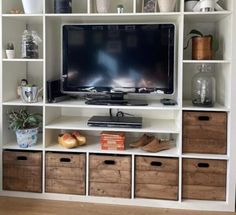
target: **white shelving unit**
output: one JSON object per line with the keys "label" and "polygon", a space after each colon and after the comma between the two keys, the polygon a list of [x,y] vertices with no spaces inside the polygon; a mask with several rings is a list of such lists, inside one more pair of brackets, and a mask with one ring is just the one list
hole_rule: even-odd
{"label": "white shelving unit", "polygon": [[[141,0],[112,0],[113,4],[111,13],[103,14],[96,13],[93,0],[73,0],[73,14],[53,14],[53,0],[44,0],[44,9],[42,14],[11,14],[10,9],[15,8],[23,8],[20,0],[2,0],[0,7],[1,12],[0,21],[0,45],[1,49],[0,58],[0,74],[1,78],[0,99],[0,134],[1,138],[0,151],[7,150],[20,150],[41,151],[43,155],[43,166],[42,183],[43,190],[41,194],[21,192],[2,191],[2,181],[0,185],[0,196],[11,196],[87,202],[106,203],[171,208],[200,210],[235,211],[235,185],[236,177],[235,168],[236,136],[235,132],[236,128],[236,103],[234,94],[236,90],[234,80],[236,80],[236,44],[234,40],[236,21],[236,5],[234,0],[221,0],[220,3],[226,11],[208,12],[204,13],[198,12],[184,12],[184,0],[177,0],[176,12],[166,13],[141,13]],[[165,107],[158,101],[163,97],[147,96],[149,106],[137,107],[86,105],[83,100],[73,100],[52,104],[46,102],[46,80],[59,79],[61,62],[60,55],[60,49],[61,40],[60,29],[62,23],[168,23],[176,24],[176,87],[175,94],[169,97],[177,100],[178,105]],[[88,177],[89,175],[87,162],[86,196],[45,193],[45,152],[52,152],[85,153],[88,162],[90,154],[118,154],[131,155],[133,163],[137,155],[179,158],[179,192],[177,201],[146,199],[139,199],[134,197],[134,162],[132,166],[132,186],[130,199],[103,197],[94,197],[89,195]],[[228,150],[227,155],[182,153],[182,111],[202,111],[227,112],[228,116],[227,146]],[[226,201],[186,200],[182,198],[182,160],[185,158],[214,159],[227,161],[227,172]],[[127,140],[127,149],[123,151],[105,151],[100,149],[99,140],[100,131],[125,131],[129,139],[139,138],[143,133],[150,133],[160,136],[173,138],[173,148],[157,153],[147,153],[139,149],[129,149]],[[42,130],[42,137],[34,148],[23,149],[17,146],[14,133],[7,128],[7,122],[6,111],[14,108],[23,107],[36,111],[40,111],[44,117],[44,122]],[[191,77],[197,72],[196,68],[203,63],[209,64],[215,72],[217,87],[217,104],[212,108],[202,108],[194,107],[191,103]],[[221,44],[213,60],[203,61],[191,60],[191,49],[183,50],[186,42],[185,38],[189,31],[194,28],[200,29],[204,34],[211,34],[219,40]],[[97,128],[87,126],[87,120],[92,115],[108,115],[108,108],[123,110],[128,113],[143,117],[144,124],[142,129],[133,129]],[[44,42],[39,47],[39,59],[20,59],[21,34],[26,27],[37,31]],[[16,89],[22,78],[26,78],[31,82],[44,87],[44,99],[32,104],[23,103],[17,96]],[[88,136],[88,145],[70,150],[60,147],[57,143],[57,135],[64,130],[78,130]],[[5,45],[13,40],[16,50],[16,59],[6,59],[5,52]],[[125,6],[125,13],[117,14],[115,10],[116,5],[121,3]],[[0,160],[0,176],[2,179],[2,160]]]}

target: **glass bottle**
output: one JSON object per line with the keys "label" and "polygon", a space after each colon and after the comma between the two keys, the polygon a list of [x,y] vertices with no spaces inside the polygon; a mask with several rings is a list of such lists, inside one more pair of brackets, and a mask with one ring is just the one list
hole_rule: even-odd
{"label": "glass bottle", "polygon": [[213,107],[215,102],[215,94],[216,89],[215,84],[215,76],[214,78],[212,71],[211,73],[211,68],[206,65],[207,64],[202,64],[199,68],[199,72],[195,75],[193,76],[192,81],[192,101],[193,105],[197,106],[206,107]]}

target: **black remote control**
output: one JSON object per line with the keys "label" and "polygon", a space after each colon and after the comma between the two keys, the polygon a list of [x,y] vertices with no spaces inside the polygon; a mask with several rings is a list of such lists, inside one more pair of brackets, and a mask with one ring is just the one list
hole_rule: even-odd
{"label": "black remote control", "polygon": [[177,105],[177,102],[176,101],[172,99],[168,99],[164,98],[165,99],[161,99],[160,102],[164,105]]}

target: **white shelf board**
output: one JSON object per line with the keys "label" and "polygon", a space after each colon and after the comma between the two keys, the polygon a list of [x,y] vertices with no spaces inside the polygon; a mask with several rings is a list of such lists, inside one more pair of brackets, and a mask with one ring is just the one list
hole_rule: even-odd
{"label": "white shelf board", "polygon": [[11,142],[6,144],[3,144],[2,148],[5,150],[21,150],[32,151],[39,150],[43,150],[42,138],[40,138],[37,142],[37,144],[31,147],[25,148],[23,148],[19,147],[16,141],[15,142]]}
{"label": "white shelf board", "polygon": [[43,14],[14,14],[3,14],[2,17],[2,21],[4,22],[8,20],[8,19],[10,20],[14,20],[18,22],[25,22],[27,24],[43,24]]}
{"label": "white shelf board", "polygon": [[186,158],[199,159],[209,159],[224,160],[228,160],[229,158],[229,156],[228,155],[214,154],[208,154],[192,153],[184,153],[183,155],[182,153],[182,158]]}
{"label": "white shelf board", "polygon": [[65,152],[81,152],[85,153],[87,152],[91,153],[114,154],[139,155],[151,156],[170,157],[178,157],[178,151],[174,144],[173,148],[154,153],[145,152],[140,148],[130,148],[128,144],[132,142],[128,139],[125,145],[126,145],[125,150],[102,150],[99,141],[99,137],[87,137],[87,143],[86,145],[71,149],[67,149],[63,147],[57,143],[54,143],[50,145],[45,148],[46,151]]}
{"label": "white shelf board", "polygon": [[209,64],[228,64],[232,62],[229,60],[183,60],[183,63],[186,64],[204,64],[202,63]]}
{"label": "white shelf board", "polygon": [[192,101],[190,100],[184,100],[183,103],[183,108],[182,108],[183,110],[202,111],[226,111],[226,112],[230,111],[230,108],[224,106],[217,103],[213,106],[215,107],[201,107],[193,106]]}
{"label": "white shelf board", "polygon": [[212,12],[184,12],[184,17],[185,21],[190,22],[195,22],[193,23],[200,22],[205,22],[203,23],[210,22],[217,22],[222,19],[232,14],[232,12],[230,11],[216,11]]}
{"label": "white shelf board", "polygon": [[53,121],[45,126],[46,129],[59,129],[76,130],[80,130],[101,131],[115,131],[132,132],[145,133],[143,132],[152,133],[170,133],[175,134],[180,132],[180,129],[179,129],[175,120],[152,119],[143,119],[143,128],[119,128],[99,127],[95,127],[87,126],[88,117],[63,116]]}
{"label": "white shelf board", "polygon": [[180,110],[180,106],[176,105],[172,106],[166,106],[162,104],[161,104],[159,100],[155,101],[148,101],[148,105],[146,106],[130,106],[112,105],[89,105],[85,104],[85,100],[66,100],[68,101],[64,101],[57,103],[47,103],[46,106],[51,107],[76,107],[81,108],[100,109],[108,109],[112,108],[119,109],[123,109],[142,110]]}
{"label": "white shelf board", "polygon": [[20,99],[14,99],[16,100],[12,100],[4,102],[3,101],[3,105],[16,106],[43,106],[43,102],[42,100],[36,103],[26,103],[24,102]]}
{"label": "white shelf board", "polygon": [[93,22],[95,23],[103,21],[103,23],[112,23],[110,22],[119,23],[123,23],[121,22],[128,23],[144,23],[147,21],[151,22],[156,23],[159,21],[166,21],[164,22],[173,21],[177,21],[181,14],[180,12],[175,12],[171,13],[124,13],[120,14],[116,13],[89,13],[91,14],[86,13],[82,13],[76,14],[77,13],[67,14],[45,14],[46,18],[49,19],[54,19],[56,20],[61,19],[61,21],[66,22],[75,22],[82,21],[86,20],[86,22]]}
{"label": "white shelf board", "polygon": [[3,58],[2,61],[5,62],[43,62],[44,60],[45,59],[40,59],[42,58],[38,59],[29,59],[19,58],[9,59]]}

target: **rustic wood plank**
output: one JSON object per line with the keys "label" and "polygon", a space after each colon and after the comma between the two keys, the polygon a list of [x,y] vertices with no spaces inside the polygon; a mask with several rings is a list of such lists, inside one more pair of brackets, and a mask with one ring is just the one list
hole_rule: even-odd
{"label": "rustic wood plank", "polygon": [[226,187],[226,176],[225,174],[211,173],[197,173],[189,172],[191,173],[185,172],[183,174],[183,184],[186,185],[198,185],[209,186],[213,186]]}
{"label": "rustic wood plank", "polygon": [[137,170],[135,176],[135,182],[138,184],[151,184],[164,185],[177,186],[178,184],[178,174],[174,172],[168,172],[150,171],[143,171]]}
{"label": "rustic wood plank", "polygon": [[42,162],[42,153],[40,152],[32,152],[14,151],[3,151],[3,164],[11,164],[15,166],[35,166],[40,166]]}
{"label": "rustic wood plank", "polygon": [[184,185],[183,188],[183,198],[189,199],[204,200],[216,200],[225,201],[226,199],[226,191],[225,187],[206,186],[194,185]]}
{"label": "rustic wood plank", "polygon": [[[198,112],[184,111],[183,116],[183,124],[186,125],[190,125],[195,126],[193,125],[198,125],[203,126],[201,125],[214,126],[223,126],[223,127],[227,126],[227,113],[223,112]],[[207,117],[210,119],[208,120],[199,120],[199,117]]]}
{"label": "rustic wood plank", "polygon": [[178,200],[178,186],[159,185],[157,184],[143,184],[137,183],[135,189],[135,197],[140,198],[144,198],[161,199],[174,200]]}
{"label": "rustic wood plank", "polygon": [[59,167],[76,168],[84,168],[85,164],[85,154],[64,153],[57,153],[49,152],[47,153],[46,154],[46,166],[55,167]]}
{"label": "rustic wood plank", "polygon": [[226,141],[227,135],[227,131],[225,127],[223,126],[203,126],[205,125],[200,126],[196,125],[192,126],[188,125],[189,126],[184,125],[183,133],[183,137],[185,138],[198,139],[198,138],[203,139],[221,139],[225,141]]}
{"label": "rustic wood plank", "polygon": [[[226,176],[227,166],[227,161],[218,160],[200,159],[183,159],[183,172],[197,172],[208,173],[225,174]],[[198,165],[203,163],[204,164],[209,164],[209,167],[205,168],[200,168]]]}
{"label": "rustic wood plank", "polygon": [[84,168],[76,168],[58,167],[46,167],[46,178],[50,179],[73,180],[77,180],[81,181],[85,180],[85,165]]}
{"label": "rustic wood plank", "polygon": [[98,169],[100,170],[95,169],[91,169],[90,172],[89,181],[94,182],[104,182],[119,183],[123,183],[130,184],[131,182],[131,173],[130,171],[114,170],[106,170]]}
{"label": "rustic wood plank", "polygon": [[46,192],[55,193],[71,194],[84,195],[85,195],[85,181],[73,180],[69,180],[51,179],[47,178],[46,181],[45,190]]}
{"label": "rustic wood plank", "polygon": [[[101,170],[99,169],[106,170],[118,170],[131,171],[131,157],[129,156],[118,156],[100,155],[90,155],[90,159],[89,166],[90,169],[94,169]],[[113,163],[113,164],[111,163],[112,161]],[[107,165],[106,163],[107,161]],[[112,164],[109,164],[110,163]]]}
{"label": "rustic wood plank", "polygon": [[[154,157],[136,156],[136,170],[156,171],[171,172],[177,172],[178,170],[178,159],[176,158],[166,158]],[[161,165],[160,166],[156,165],[154,165],[158,163],[158,161]]]}
{"label": "rustic wood plank", "polygon": [[126,198],[130,198],[131,196],[131,188],[130,184],[112,183],[105,183],[95,182],[91,182],[90,185],[90,195],[93,196],[100,196],[115,197]]}
{"label": "rustic wood plank", "polygon": [[183,145],[183,152],[186,153],[201,153],[218,154],[226,154],[227,152],[227,143],[226,139],[201,139],[201,137],[195,139],[190,137],[191,138],[184,138]]}

